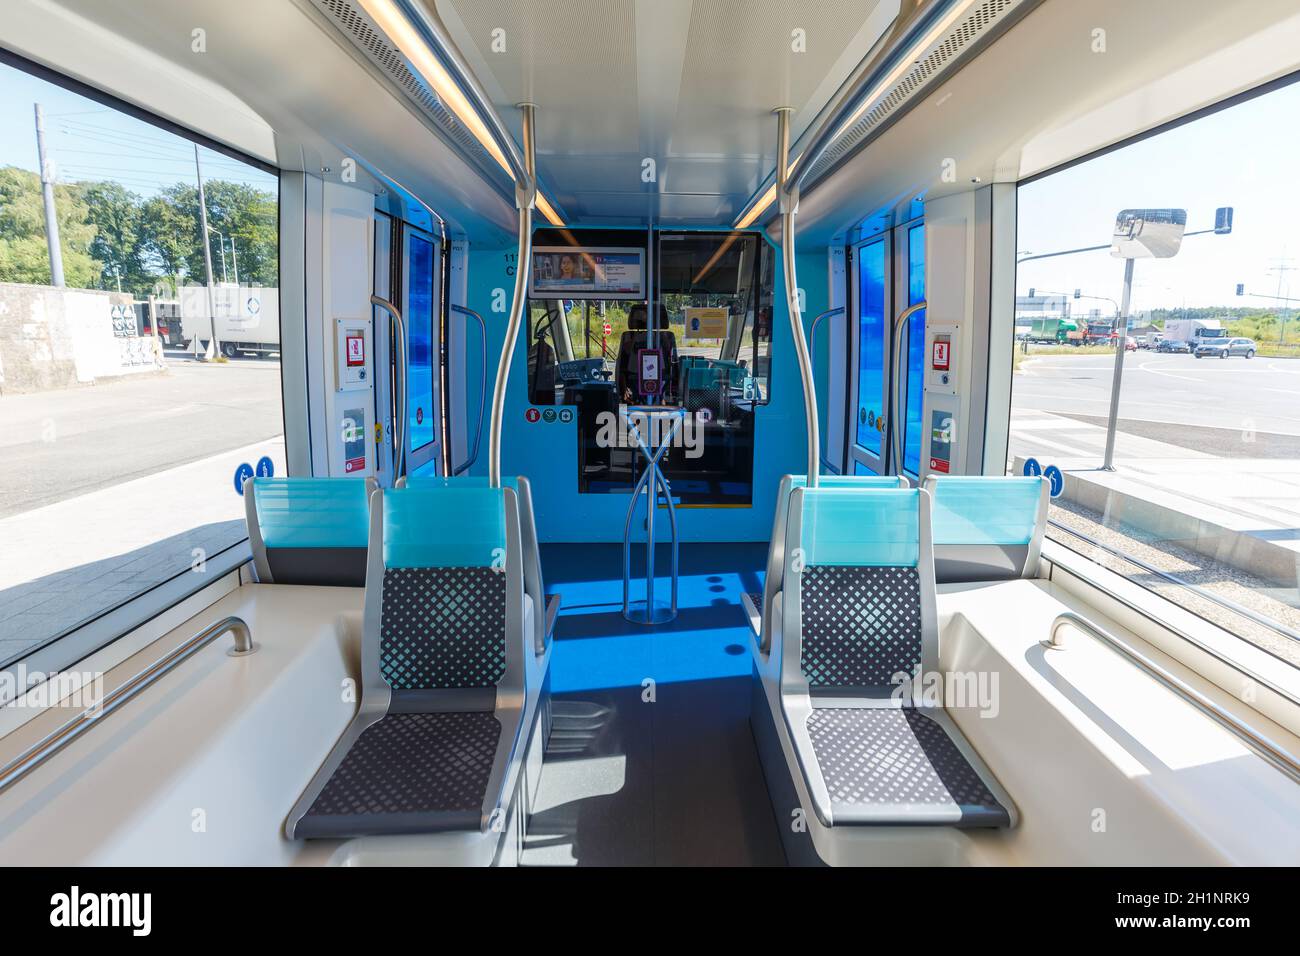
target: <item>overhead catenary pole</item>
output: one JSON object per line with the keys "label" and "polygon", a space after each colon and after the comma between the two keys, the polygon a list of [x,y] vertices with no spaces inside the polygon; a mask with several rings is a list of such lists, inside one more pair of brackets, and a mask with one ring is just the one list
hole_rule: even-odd
{"label": "overhead catenary pole", "polygon": [[211,325],[211,339],[210,348],[215,356],[218,350],[218,345],[215,327],[215,309],[212,289],[213,281],[212,262],[210,252],[210,239],[206,208],[205,194],[201,169],[198,144],[194,143],[194,150],[203,246],[206,274],[206,297]]}
{"label": "overhead catenary pole", "polygon": [[806,482],[809,489],[818,487],[820,456],[820,440],[814,379],[810,355],[802,321],[795,258],[794,217],[798,201],[798,187],[788,188],[790,133],[789,127],[792,108],[782,107],[775,110],[778,120],[777,176],[777,193],[782,229],[782,253],[788,310],[803,391],[807,438],[807,461]]}
{"label": "overhead catenary pole", "polygon": [[65,283],[58,226],[54,187],[55,178],[53,164],[48,156],[45,143],[42,107],[39,103],[34,103],[35,124],[47,241],[52,286],[64,287]]}

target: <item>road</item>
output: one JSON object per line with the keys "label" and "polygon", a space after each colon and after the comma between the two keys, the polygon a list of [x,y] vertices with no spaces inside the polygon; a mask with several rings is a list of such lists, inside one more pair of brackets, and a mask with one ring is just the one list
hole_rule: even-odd
{"label": "road", "polygon": [[[1300,360],[1263,358],[1197,359],[1189,355],[1170,355],[1141,351],[1126,355],[1119,415],[1121,435],[1162,443],[1198,455],[1232,458],[1300,458]],[[1029,356],[1013,379],[1013,454],[1032,437],[1049,438],[1060,454],[1075,446],[1080,455],[1096,451],[1096,428],[1106,428],[1114,363],[1113,355],[1049,355]]]}
{"label": "road", "polygon": [[[222,363],[199,363],[179,352],[168,352],[166,372],[76,388],[0,397],[0,518],[195,461],[284,434],[279,360],[245,359]],[[180,500],[194,489],[176,488]]]}

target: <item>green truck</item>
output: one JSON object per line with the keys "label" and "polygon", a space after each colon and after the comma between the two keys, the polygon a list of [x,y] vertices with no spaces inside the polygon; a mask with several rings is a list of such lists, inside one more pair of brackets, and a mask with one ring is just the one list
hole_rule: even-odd
{"label": "green truck", "polygon": [[1043,317],[1031,318],[1023,316],[1017,319],[1017,330],[1021,338],[1031,343],[1054,344],[1065,344],[1073,339],[1070,333],[1078,333],[1078,327],[1072,319],[1055,317]]}

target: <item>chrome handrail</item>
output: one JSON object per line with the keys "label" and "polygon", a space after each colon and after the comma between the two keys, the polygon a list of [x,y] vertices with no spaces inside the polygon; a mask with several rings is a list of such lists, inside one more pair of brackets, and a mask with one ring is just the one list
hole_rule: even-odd
{"label": "chrome handrail", "polygon": [[1072,626],[1089,633],[1238,738],[1257,754],[1296,783],[1300,783],[1300,764],[1295,757],[1271,743],[1238,718],[1161,666],[1119,640],[1114,636],[1076,612],[1066,611],[1056,617],[1051,626],[1048,639],[1041,644],[1049,650],[1064,650],[1059,631],[1066,626]]}
{"label": "chrome handrail", "polygon": [[229,632],[233,634],[235,647],[227,652],[231,656],[245,656],[256,651],[248,625],[241,617],[231,616],[211,624],[117,687],[101,700],[84,709],[75,717],[31,747],[0,769],[0,794],[11,787],[73,742],[103,717],[115,711],[223,634]]}
{"label": "chrome handrail", "polygon": [[453,469],[451,473],[453,477],[458,476],[474,464],[478,456],[482,437],[483,418],[486,406],[486,382],[488,371],[486,324],[481,314],[476,311],[453,303],[450,307],[452,312],[474,318],[479,325],[481,336],[481,348],[482,364],[481,368],[479,408],[476,431],[472,449],[466,461]]}
{"label": "chrome handrail", "polygon": [[[813,358],[813,354],[815,347],[815,338],[818,327],[825,319],[846,313],[845,307],[841,306],[826,309],[814,317],[809,326],[808,341],[810,356],[810,365]],[[821,468],[830,474],[839,475],[840,471],[838,467],[831,463],[827,456],[819,452]]]}
{"label": "chrome handrail", "polygon": [[370,298],[371,304],[382,308],[389,313],[396,328],[400,354],[398,362],[400,389],[397,393],[397,410],[393,436],[394,444],[393,479],[394,485],[405,473],[406,451],[406,438],[409,391],[408,381],[409,373],[409,355],[405,320],[397,306],[389,300],[373,293]]}
{"label": "chrome handrail", "polygon": [[923,299],[909,307],[899,314],[895,320],[892,332],[891,353],[891,383],[889,387],[890,404],[886,411],[889,430],[889,446],[892,460],[890,464],[895,475],[906,477],[902,460],[903,452],[901,435],[904,424],[899,411],[906,406],[898,393],[903,380],[902,369],[901,344],[903,339],[902,333],[911,317],[918,312],[927,308],[927,301]]}

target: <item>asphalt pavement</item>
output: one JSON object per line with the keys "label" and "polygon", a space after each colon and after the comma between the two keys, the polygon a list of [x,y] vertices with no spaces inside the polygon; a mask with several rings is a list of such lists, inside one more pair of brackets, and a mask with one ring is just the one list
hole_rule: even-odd
{"label": "asphalt pavement", "polygon": [[[242,359],[224,363],[198,363],[184,353],[167,352],[167,370],[76,388],[0,397],[0,518],[176,467],[284,434],[279,359]],[[191,491],[178,486],[175,494],[181,499]]]}

